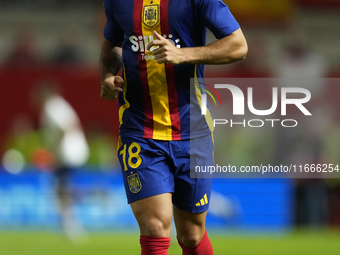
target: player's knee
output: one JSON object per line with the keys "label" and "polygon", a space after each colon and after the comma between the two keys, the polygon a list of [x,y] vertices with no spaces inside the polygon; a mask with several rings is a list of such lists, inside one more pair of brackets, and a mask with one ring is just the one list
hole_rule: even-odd
{"label": "player's knee", "polygon": [[188,232],[181,234],[183,235],[178,235],[178,239],[184,244],[189,247],[193,247],[198,244],[201,240],[204,234],[202,235],[201,231],[196,231],[192,232]]}
{"label": "player's knee", "polygon": [[150,221],[148,227],[149,235],[152,236],[167,236],[168,224],[166,222],[154,219],[155,220]]}
{"label": "player's knee", "polygon": [[171,224],[171,219],[161,219],[153,218],[145,221],[140,225],[141,231],[143,235],[152,236],[162,237],[166,237],[169,236],[170,232]]}

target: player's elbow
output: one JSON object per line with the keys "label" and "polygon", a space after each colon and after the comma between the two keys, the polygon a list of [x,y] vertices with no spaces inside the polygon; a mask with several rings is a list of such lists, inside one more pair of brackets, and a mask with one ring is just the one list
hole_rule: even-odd
{"label": "player's elbow", "polygon": [[245,41],[241,43],[236,47],[235,47],[234,51],[231,57],[232,62],[238,61],[240,60],[244,60],[246,58],[248,51],[248,46],[246,42],[247,41]]}
{"label": "player's elbow", "polygon": [[248,45],[246,40],[241,30],[242,29],[240,29],[236,31],[229,36],[229,44],[231,51],[230,58],[230,62],[233,62],[245,59],[248,52]]}
{"label": "player's elbow", "polygon": [[246,41],[245,41],[242,47],[240,56],[240,60],[244,60],[246,57],[248,53],[248,45]]}

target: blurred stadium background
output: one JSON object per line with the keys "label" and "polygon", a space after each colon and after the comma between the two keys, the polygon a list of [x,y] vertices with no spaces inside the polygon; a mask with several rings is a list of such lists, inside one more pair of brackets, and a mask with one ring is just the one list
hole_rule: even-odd
{"label": "blurred stadium background", "polygon": [[[105,21],[101,0],[0,0],[0,156],[2,160],[0,167],[0,254],[12,255],[49,254],[139,254],[137,225],[126,201],[124,189],[116,156],[116,144],[118,129],[118,108],[116,102],[107,102],[99,97],[100,92],[98,62],[102,32]],[[338,254],[340,247],[340,179],[215,179],[211,207],[207,221],[217,254]],[[340,74],[340,0],[224,0],[240,23],[248,40],[249,54],[245,61],[230,66],[206,67],[207,77],[230,77],[251,78],[292,77],[302,74],[307,77],[338,78]],[[72,217],[77,224],[82,238],[67,239],[63,234],[57,197],[55,176],[49,169],[40,166],[49,163],[50,155],[42,146],[40,139],[39,114],[32,105],[32,91],[36,85],[46,81],[58,84],[64,97],[78,114],[88,141],[90,154],[85,166],[74,168],[69,177],[72,200]],[[234,164],[256,164],[260,162],[279,163],[292,161],[297,157],[306,157],[306,163],[340,163],[340,139],[338,87],[315,88],[315,93],[324,94],[324,100],[332,103],[332,118],[315,139],[299,134],[297,139],[271,136],[265,139],[251,140],[242,130],[234,129],[226,142],[232,145],[224,153],[234,160]],[[181,254],[175,243],[171,246],[170,254]],[[209,32],[207,40],[211,42],[214,38]]]}

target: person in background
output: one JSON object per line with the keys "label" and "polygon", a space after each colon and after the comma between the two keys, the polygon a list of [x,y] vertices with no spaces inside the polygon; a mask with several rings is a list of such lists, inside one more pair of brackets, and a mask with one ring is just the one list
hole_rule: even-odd
{"label": "person in background", "polygon": [[42,82],[35,87],[32,94],[33,101],[40,113],[40,130],[44,147],[53,154],[56,160],[53,169],[56,179],[56,193],[58,200],[59,212],[63,229],[69,238],[74,241],[81,241],[85,236],[85,232],[80,221],[76,216],[73,210],[73,202],[72,191],[69,182],[70,172],[75,168],[81,167],[87,162],[89,154],[88,144],[79,118],[72,106],[61,96],[57,85],[52,82]]}

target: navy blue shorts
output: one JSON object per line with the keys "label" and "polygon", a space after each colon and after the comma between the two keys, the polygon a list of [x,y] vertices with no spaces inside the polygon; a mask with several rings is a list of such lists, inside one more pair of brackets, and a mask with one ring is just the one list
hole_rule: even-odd
{"label": "navy blue shorts", "polygon": [[188,140],[172,141],[166,141],[124,136],[119,137],[118,146],[118,156],[121,166],[127,198],[129,203],[145,198],[165,193],[173,193],[172,201],[175,206],[185,211],[193,213],[200,213],[208,210],[211,191],[212,178],[190,178],[190,160],[197,165],[214,165],[213,154],[213,142],[212,135]]}

